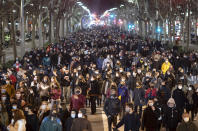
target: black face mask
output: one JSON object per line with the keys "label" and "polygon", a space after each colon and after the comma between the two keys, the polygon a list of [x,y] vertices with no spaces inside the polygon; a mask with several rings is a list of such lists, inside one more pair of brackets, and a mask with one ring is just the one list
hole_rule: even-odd
{"label": "black face mask", "polygon": [[80,91],[76,91],[75,94],[79,95],[80,93]]}

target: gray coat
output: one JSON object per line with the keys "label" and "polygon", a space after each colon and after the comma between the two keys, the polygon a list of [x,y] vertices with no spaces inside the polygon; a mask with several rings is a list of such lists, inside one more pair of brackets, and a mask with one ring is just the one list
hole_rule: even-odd
{"label": "gray coat", "polygon": [[145,96],[145,92],[143,88],[135,88],[134,91],[134,97],[133,98],[135,107],[136,106],[142,106],[140,101],[145,101],[145,97],[143,96]]}

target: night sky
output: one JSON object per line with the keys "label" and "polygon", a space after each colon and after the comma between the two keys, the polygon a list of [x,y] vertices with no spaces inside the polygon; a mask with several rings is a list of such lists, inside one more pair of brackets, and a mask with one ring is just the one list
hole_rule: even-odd
{"label": "night sky", "polygon": [[97,14],[98,15],[102,14],[103,13],[105,12],[103,11],[110,9],[110,8],[114,8],[114,7],[118,6],[123,3],[124,0],[81,0],[91,11],[92,12]]}

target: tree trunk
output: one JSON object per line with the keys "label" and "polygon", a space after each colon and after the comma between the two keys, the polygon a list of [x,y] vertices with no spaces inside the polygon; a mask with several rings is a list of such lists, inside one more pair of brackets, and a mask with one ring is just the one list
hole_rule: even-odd
{"label": "tree trunk", "polygon": [[41,17],[42,19],[42,14],[40,12],[38,21],[39,35],[39,47],[43,47],[44,43],[43,45],[43,40],[42,27],[42,21]]}
{"label": "tree trunk", "polygon": [[190,4],[189,2],[188,4],[188,14],[187,27],[187,50],[189,50],[189,46],[191,43],[191,20],[190,7],[189,8]]}
{"label": "tree trunk", "polygon": [[32,26],[33,27],[32,32],[32,48],[36,48],[35,37],[36,30],[35,32],[35,30],[36,26],[35,28],[36,24],[36,17],[37,16],[33,15]]}
{"label": "tree trunk", "polygon": [[20,15],[21,19],[21,56],[22,58],[25,53],[25,34],[24,25],[25,27],[24,18],[24,0],[21,0],[21,11],[20,9],[21,13],[21,17]]}
{"label": "tree trunk", "polygon": [[164,37],[164,41],[165,43],[167,38],[166,25],[166,19],[163,19],[163,27]]}
{"label": "tree trunk", "polygon": [[52,13],[51,16],[51,21],[50,19],[51,23],[51,37],[50,35],[51,39],[51,42],[54,42],[54,17]]}
{"label": "tree trunk", "polygon": [[[2,38],[3,40],[2,34],[3,30],[2,23],[2,18],[0,18],[0,56],[2,53]],[[1,62],[1,61],[0,60],[0,62]]]}
{"label": "tree trunk", "polygon": [[16,60],[17,56],[16,42],[15,39],[15,31],[14,27],[15,29],[14,15],[12,15],[11,21],[12,29],[11,34],[12,38],[11,36],[13,48],[14,60]]}
{"label": "tree trunk", "polygon": [[173,39],[173,44],[175,44],[175,20],[173,20],[173,35],[172,33]]}
{"label": "tree trunk", "polygon": [[55,40],[57,42],[59,42],[60,38],[59,34],[60,22],[60,18],[58,18],[56,23],[56,27]]}
{"label": "tree trunk", "polygon": [[52,18],[52,14],[50,9],[49,16],[50,17],[49,24],[49,32],[48,30],[49,43],[53,42],[52,41],[51,37],[52,33],[52,28],[51,30],[52,24],[52,20],[51,22]]}
{"label": "tree trunk", "polygon": [[169,26],[168,31],[169,40],[169,44],[172,44],[172,37],[171,24],[172,24],[171,19],[169,19],[168,26]]}

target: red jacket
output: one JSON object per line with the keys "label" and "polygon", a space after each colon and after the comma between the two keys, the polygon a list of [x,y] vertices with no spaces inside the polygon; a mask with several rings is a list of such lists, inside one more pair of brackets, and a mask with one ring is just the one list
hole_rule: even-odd
{"label": "red jacket", "polygon": [[61,95],[61,89],[52,89],[51,92],[51,98],[54,100],[60,99]]}
{"label": "red jacket", "polygon": [[146,98],[152,98],[152,99],[156,97],[157,95],[157,91],[154,87],[154,89],[149,88],[146,90],[145,97]]}
{"label": "red jacket", "polygon": [[9,78],[11,80],[11,84],[15,85],[17,80],[16,81],[16,77],[14,75],[10,75]]}
{"label": "red jacket", "polygon": [[78,94],[78,99],[75,99],[73,94],[72,98],[71,96],[70,108],[70,112],[72,110],[77,110],[78,111],[82,108],[84,108],[85,102],[85,95],[84,97],[81,93],[79,96]]}

